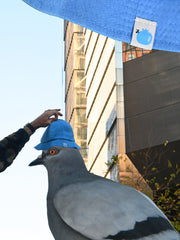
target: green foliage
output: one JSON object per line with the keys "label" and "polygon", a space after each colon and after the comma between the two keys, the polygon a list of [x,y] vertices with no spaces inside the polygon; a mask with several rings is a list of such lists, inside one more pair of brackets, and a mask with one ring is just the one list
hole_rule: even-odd
{"label": "green foliage", "polygon": [[114,155],[112,156],[110,162],[109,159],[107,163],[104,164],[106,164],[108,168],[112,168],[114,165],[118,163],[118,156],[116,155],[115,157]]}
{"label": "green foliage", "polygon": [[[159,164],[158,163],[162,163],[161,159],[166,151],[170,151],[169,144],[166,140],[163,147],[159,152],[154,151],[152,155],[152,150],[148,148],[146,152],[136,153],[131,153],[131,158],[136,157],[136,162],[139,156],[143,156],[143,160],[144,166],[141,167],[143,172],[142,176],[146,181],[146,183],[150,186],[153,191],[153,196],[147,192],[143,192],[147,195],[152,198],[152,199],[156,204],[164,213],[168,218],[176,229],[176,230],[180,232],[180,183],[178,182],[180,171],[180,165],[167,159],[167,166]],[[135,188],[141,191],[143,190],[139,188],[139,180],[135,180],[134,183]],[[159,178],[164,171],[168,173],[163,175],[163,178]],[[176,153],[176,150],[171,149],[172,153]],[[151,157],[154,156],[154,158]]]}
{"label": "green foliage", "polygon": [[170,184],[172,180],[174,178],[174,174],[173,173],[173,178],[170,175],[169,180],[169,181],[165,188],[164,186],[162,191],[162,186],[156,185],[157,187],[154,192],[154,195],[153,200],[157,205],[165,214],[169,219],[176,229],[180,232],[180,184],[178,184],[174,187],[171,187]]}
{"label": "green foliage", "polygon": [[[174,169],[172,164],[169,160],[168,163],[168,168],[171,168],[172,172],[168,176],[164,177],[164,183],[159,184],[155,176],[148,180],[145,181],[152,187],[153,187],[153,199],[152,199],[156,204],[165,214],[169,219],[173,225],[176,229],[176,230],[180,232],[180,184],[174,184],[176,178],[180,171],[180,167],[176,164],[176,166]],[[153,168],[151,168],[151,172],[157,171],[159,174],[160,170]]]}

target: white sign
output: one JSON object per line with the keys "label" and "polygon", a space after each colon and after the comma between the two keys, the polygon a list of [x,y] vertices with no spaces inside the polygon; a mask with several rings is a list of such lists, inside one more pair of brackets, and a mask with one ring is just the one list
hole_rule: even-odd
{"label": "white sign", "polygon": [[140,18],[136,17],[134,27],[131,43],[131,45],[141,48],[145,49],[150,50],[153,48],[154,39],[157,25],[157,22],[155,22]]}

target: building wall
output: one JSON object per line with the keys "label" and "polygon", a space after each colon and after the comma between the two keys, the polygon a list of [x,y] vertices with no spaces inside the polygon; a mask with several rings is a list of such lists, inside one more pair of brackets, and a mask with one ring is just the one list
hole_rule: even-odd
{"label": "building wall", "polygon": [[152,53],[124,64],[125,97],[126,132],[126,151],[130,152],[163,144],[167,141],[170,142],[179,140],[180,122],[179,123],[180,113],[180,83],[179,79],[180,71],[180,53],[175,53],[159,51],[155,51]]}
{"label": "building wall", "polygon": [[[119,179],[124,181],[125,177],[130,171],[133,178],[139,174],[138,171],[130,160],[126,154],[125,124],[124,105],[124,90],[123,67],[123,60],[126,61],[129,55],[136,57],[139,57],[150,51],[145,51],[131,47],[104,36],[98,34],[86,29],[85,32],[85,63],[86,85],[87,106],[86,113],[88,121],[87,137],[88,151],[88,167],[89,171],[102,176],[108,177],[119,182]],[[119,164],[114,164],[112,158],[114,156],[118,156],[119,160]],[[129,170],[127,174],[127,166]]]}
{"label": "building wall", "polygon": [[86,103],[85,88],[86,80],[84,72],[85,65],[84,44],[85,44],[84,39],[84,35],[82,27],[72,23],[65,21],[64,27],[65,55],[65,101],[66,119],[71,125],[73,129],[76,142],[81,148],[81,153],[85,161],[87,161],[87,129],[86,108]]}
{"label": "building wall", "polygon": [[[171,184],[174,187],[180,180],[180,173],[177,172],[177,166],[179,166],[180,150],[180,124],[179,120],[180,116],[180,83],[179,79],[180,71],[180,54],[178,53],[159,51],[154,51],[152,53],[124,64],[125,97],[126,135],[126,152],[145,179],[151,181],[154,177],[161,186],[165,183],[164,179],[168,179],[173,175],[175,176]],[[152,169],[156,169],[156,171],[152,171]],[[169,168],[169,161],[171,166]]]}
{"label": "building wall", "polygon": [[116,106],[116,84],[115,61],[115,41],[113,40],[93,32],[86,30],[85,33],[85,50],[86,60],[85,65],[86,83],[86,87],[87,105],[86,114],[88,121],[87,141],[88,147],[88,169],[92,172],[99,175],[104,176],[107,171],[108,150],[109,138],[107,134],[107,123],[111,114],[113,110]]}

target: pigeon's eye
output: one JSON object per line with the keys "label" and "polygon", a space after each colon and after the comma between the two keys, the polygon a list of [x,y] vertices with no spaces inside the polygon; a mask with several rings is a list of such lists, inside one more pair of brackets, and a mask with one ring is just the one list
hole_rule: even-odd
{"label": "pigeon's eye", "polygon": [[54,149],[50,149],[49,152],[50,155],[55,155],[56,154],[56,150]]}

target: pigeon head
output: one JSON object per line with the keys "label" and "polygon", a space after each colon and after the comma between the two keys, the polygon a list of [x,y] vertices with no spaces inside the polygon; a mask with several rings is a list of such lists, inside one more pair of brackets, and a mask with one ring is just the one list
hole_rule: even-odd
{"label": "pigeon head", "polygon": [[41,155],[39,157],[29,164],[29,166],[43,165],[46,166],[49,164],[47,163],[51,164],[50,162],[54,161],[55,162],[54,160],[57,158],[59,159],[59,157],[60,153],[63,148],[64,147],[58,147],[54,146],[56,147],[51,147],[51,148],[47,150],[43,150]]}
{"label": "pigeon head", "polygon": [[77,166],[84,164],[83,160],[80,154],[78,149],[72,148],[63,147],[59,146],[53,146],[47,150],[43,150],[41,155],[39,157],[29,164],[29,166],[44,165],[49,171],[49,169],[53,169],[61,167],[66,168],[70,167],[73,169],[77,168]]}
{"label": "pigeon head", "polygon": [[54,193],[60,188],[68,184],[73,182],[77,180],[79,175],[88,175],[89,173],[87,170],[82,157],[78,149],[58,146],[54,146],[47,150],[43,150],[41,155],[35,160],[28,165],[31,166],[42,165],[46,168],[48,175],[49,188],[48,192],[52,192],[53,191]]}

